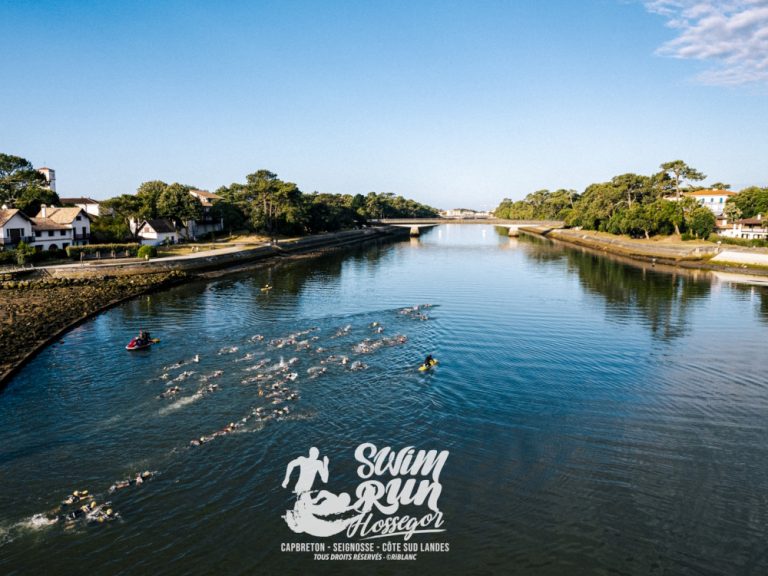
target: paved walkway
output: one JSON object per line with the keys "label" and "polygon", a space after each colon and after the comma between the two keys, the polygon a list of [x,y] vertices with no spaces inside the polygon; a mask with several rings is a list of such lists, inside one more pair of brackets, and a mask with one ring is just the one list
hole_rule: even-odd
{"label": "paved walkway", "polygon": [[768,253],[763,252],[741,251],[729,250],[724,250],[710,260],[710,262],[719,263],[717,262],[744,264],[749,265],[768,266]]}
{"label": "paved walkway", "polygon": [[160,263],[170,263],[178,261],[186,261],[200,259],[202,260],[214,256],[219,256],[238,252],[247,249],[251,249],[270,245],[267,243],[252,245],[238,244],[211,250],[206,250],[177,256],[157,257],[147,261],[136,258],[103,258],[100,260],[87,260],[80,262],[76,262],[69,264],[58,264],[42,266],[38,266],[34,269],[42,270],[49,269],[89,268],[98,268],[129,265],[134,266],[149,262],[157,264]]}

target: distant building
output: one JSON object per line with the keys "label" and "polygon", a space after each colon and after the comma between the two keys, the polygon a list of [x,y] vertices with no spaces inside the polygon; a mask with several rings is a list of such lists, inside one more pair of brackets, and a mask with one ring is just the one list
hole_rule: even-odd
{"label": "distant building", "polygon": [[80,245],[87,244],[90,240],[90,220],[86,212],[81,207],[48,207],[43,204],[37,215],[31,219],[34,236],[34,245],[37,251],[63,249],[71,245]]}
{"label": "distant building", "polygon": [[717,216],[721,215],[728,199],[738,194],[739,193],[727,190],[701,190],[699,191],[682,193],[684,196],[694,198],[701,205],[709,209]]}
{"label": "distant building", "polygon": [[722,228],[719,233],[723,236],[734,238],[749,239],[759,239],[764,240],[768,239],[768,219],[763,219],[760,213],[756,217],[737,220],[729,227],[726,220]]}
{"label": "distant building", "polygon": [[36,170],[43,175],[46,180],[47,186],[51,191],[56,192],[56,183],[55,170],[47,167],[41,167]]}
{"label": "distant building", "polygon": [[202,217],[197,220],[185,222],[185,236],[192,239],[214,232],[221,232],[224,228],[223,218],[216,218],[213,212],[213,207],[215,203],[223,199],[221,196],[204,190],[190,190],[190,194],[196,198],[200,203],[202,207]]}
{"label": "distant building", "polygon": [[461,219],[483,219],[489,217],[489,213],[478,211],[471,209],[459,208],[457,209],[453,209],[441,211],[440,215],[446,218]]}
{"label": "distant building", "polygon": [[81,197],[77,198],[60,198],[60,203],[66,206],[73,206],[81,208],[90,216],[94,216],[97,217],[101,215],[101,207],[99,202],[93,199],[85,197]]}
{"label": "distant building", "polygon": [[137,234],[142,244],[157,246],[164,244],[174,244],[179,242],[179,233],[174,224],[168,219],[153,219],[141,222],[137,229]]}

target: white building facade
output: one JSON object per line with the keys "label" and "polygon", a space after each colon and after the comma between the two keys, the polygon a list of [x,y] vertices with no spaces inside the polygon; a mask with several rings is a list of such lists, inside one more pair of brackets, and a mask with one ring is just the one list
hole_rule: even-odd
{"label": "white building facade", "polygon": [[4,250],[14,249],[21,241],[31,245],[34,241],[33,222],[24,213],[17,209],[9,209],[4,205],[0,211],[0,248]]}
{"label": "white building facade", "polygon": [[702,190],[700,191],[684,193],[684,196],[694,198],[700,205],[709,209],[717,216],[722,215],[727,200],[739,193],[727,190]]}
{"label": "white building facade", "polygon": [[36,217],[31,219],[34,236],[34,246],[37,251],[64,249],[72,245],[83,245],[90,242],[90,220],[84,209],[77,207],[58,208],[43,205]]}
{"label": "white building facade", "polygon": [[768,220],[762,218],[760,213],[756,217],[738,220],[729,227],[727,226],[720,231],[720,235],[733,238],[737,238],[751,240],[755,239],[760,240],[768,240]]}

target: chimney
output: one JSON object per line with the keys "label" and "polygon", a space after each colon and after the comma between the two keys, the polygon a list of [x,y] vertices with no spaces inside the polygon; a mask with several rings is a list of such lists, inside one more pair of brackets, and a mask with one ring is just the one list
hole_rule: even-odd
{"label": "chimney", "polygon": [[760,214],[757,215],[757,219],[759,222],[762,218],[762,215]]}
{"label": "chimney", "polygon": [[46,204],[41,204],[41,214],[42,218],[47,218],[47,208]]}

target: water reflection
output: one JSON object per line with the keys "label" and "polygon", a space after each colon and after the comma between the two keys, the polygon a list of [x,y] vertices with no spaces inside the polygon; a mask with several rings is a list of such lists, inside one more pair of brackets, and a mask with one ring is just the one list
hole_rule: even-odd
{"label": "water reflection", "polygon": [[565,247],[538,238],[524,237],[523,242],[526,246],[525,256],[539,264],[564,262],[569,273],[577,275],[580,283],[588,292],[599,296],[605,301],[605,311],[608,318],[616,322],[627,323],[638,317],[656,339],[667,340],[683,336],[689,328],[689,317],[698,302],[709,297],[712,285],[710,280],[693,279],[690,273],[685,274],[658,272],[647,264],[640,266],[625,263],[582,249]]}

